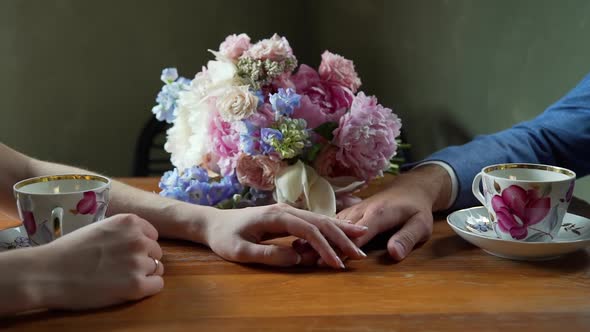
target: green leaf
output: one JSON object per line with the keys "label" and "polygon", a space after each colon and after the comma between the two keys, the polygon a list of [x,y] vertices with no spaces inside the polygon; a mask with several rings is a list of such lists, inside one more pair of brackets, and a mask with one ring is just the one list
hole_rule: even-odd
{"label": "green leaf", "polygon": [[326,139],[330,141],[332,141],[332,140],[334,136],[333,132],[337,127],[338,129],[338,123],[334,122],[326,122],[312,130],[318,134]]}
{"label": "green leaf", "polygon": [[315,144],[311,146],[311,147],[307,152],[306,159],[311,162],[311,161],[315,160],[317,156],[321,149],[321,145],[319,144]]}

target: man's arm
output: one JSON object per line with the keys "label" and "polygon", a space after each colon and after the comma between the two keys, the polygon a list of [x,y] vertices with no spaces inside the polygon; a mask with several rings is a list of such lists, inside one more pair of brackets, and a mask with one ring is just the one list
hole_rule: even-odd
{"label": "man's arm", "polygon": [[551,106],[542,114],[533,120],[521,123],[509,129],[490,135],[480,136],[465,145],[446,148],[428,157],[425,161],[441,161],[447,163],[453,169],[458,181],[457,198],[451,208],[456,209],[478,204],[471,192],[471,183],[475,175],[484,167],[491,164],[520,162],[548,164],[564,167],[573,170],[580,177],[590,173],[590,158],[587,150],[590,144],[590,75],[587,75],[577,86],[561,99]]}

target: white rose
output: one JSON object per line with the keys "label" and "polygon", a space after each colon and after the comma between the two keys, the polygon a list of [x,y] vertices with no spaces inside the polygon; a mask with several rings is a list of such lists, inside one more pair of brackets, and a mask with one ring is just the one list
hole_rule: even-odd
{"label": "white rose", "polygon": [[256,112],[258,102],[258,98],[248,91],[248,86],[231,86],[226,88],[222,94],[217,98],[216,105],[221,116],[224,120],[229,122],[236,121],[246,118]]}

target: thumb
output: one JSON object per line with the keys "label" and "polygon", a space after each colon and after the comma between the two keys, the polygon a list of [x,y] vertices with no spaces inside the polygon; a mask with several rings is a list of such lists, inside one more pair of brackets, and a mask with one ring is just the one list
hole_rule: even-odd
{"label": "thumb", "polygon": [[264,264],[266,265],[286,267],[296,265],[300,263],[302,259],[300,254],[297,253],[294,249],[290,247],[274,245],[275,244],[264,245],[247,242],[242,248],[243,252],[239,255],[243,258],[243,262]]}
{"label": "thumb", "polygon": [[398,231],[389,239],[387,246],[388,251],[391,257],[398,261],[402,260],[410,253],[417,243],[423,242],[429,238],[432,232],[432,221],[430,221],[421,214],[416,214]]}

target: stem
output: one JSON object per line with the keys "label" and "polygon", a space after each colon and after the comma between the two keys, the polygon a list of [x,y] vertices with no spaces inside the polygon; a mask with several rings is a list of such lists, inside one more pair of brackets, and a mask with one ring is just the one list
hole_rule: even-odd
{"label": "stem", "polygon": [[543,234],[549,236],[553,241],[553,236],[550,234],[546,232],[540,230],[533,227],[528,227],[531,229]]}

